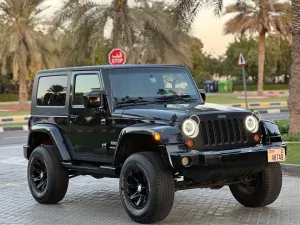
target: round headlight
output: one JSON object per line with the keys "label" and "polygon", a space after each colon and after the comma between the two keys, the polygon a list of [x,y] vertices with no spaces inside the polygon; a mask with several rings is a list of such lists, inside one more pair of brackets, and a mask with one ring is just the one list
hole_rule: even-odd
{"label": "round headlight", "polygon": [[199,129],[198,125],[195,121],[191,119],[188,119],[184,121],[182,127],[183,133],[187,136],[192,137],[196,137],[199,133]]}
{"label": "round headlight", "polygon": [[258,120],[253,116],[248,116],[246,119],[245,123],[246,127],[250,132],[254,133],[258,131],[259,125]]}

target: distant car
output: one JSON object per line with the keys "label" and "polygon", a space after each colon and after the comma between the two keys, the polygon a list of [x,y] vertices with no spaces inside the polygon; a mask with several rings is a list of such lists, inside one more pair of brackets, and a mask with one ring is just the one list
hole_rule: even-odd
{"label": "distant car", "polygon": [[28,184],[33,197],[38,203],[51,204],[61,201],[65,196],[70,178],[81,175],[89,175],[95,178],[119,178],[120,197],[127,214],[137,223],[154,223],[165,219],[172,208],[176,191],[194,188],[206,188],[219,189],[228,184],[234,197],[243,205],[249,207],[262,207],[273,203],[279,195],[282,187],[282,175],[280,162],[285,160],[286,149],[277,126],[273,122],[260,120],[254,112],[219,105],[205,104],[205,91],[199,91],[187,67],[167,65],[133,65],[111,66],[100,66],[54,69],[37,72],[34,81],[28,142],[24,149],[24,156],[28,161]]}

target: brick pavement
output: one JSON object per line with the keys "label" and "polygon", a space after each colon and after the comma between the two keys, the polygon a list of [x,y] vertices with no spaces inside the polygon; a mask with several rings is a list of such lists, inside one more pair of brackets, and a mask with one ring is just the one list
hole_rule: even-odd
{"label": "brick pavement", "polygon": [[[31,196],[27,186],[26,175],[26,160],[8,160],[0,156],[0,225],[25,224],[33,225],[38,224],[48,225],[57,224],[86,224],[90,225],[97,224],[134,224],[126,214],[120,202],[118,190],[118,180],[114,179],[106,179],[98,180],[88,177],[78,177],[70,180],[69,189],[66,196],[62,202],[56,205],[41,205],[35,202]],[[238,204],[231,194],[227,187],[220,190],[200,189],[176,192],[175,201],[171,214],[161,224],[224,224],[222,225],[241,224],[286,225],[293,224],[300,224],[300,178],[285,176],[282,193],[277,201],[269,207],[253,209],[246,208]]]}

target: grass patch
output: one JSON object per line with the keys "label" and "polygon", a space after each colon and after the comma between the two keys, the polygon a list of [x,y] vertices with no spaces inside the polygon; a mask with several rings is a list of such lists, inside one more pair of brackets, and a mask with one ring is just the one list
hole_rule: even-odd
{"label": "grass patch", "polygon": [[[287,84],[264,84],[264,91],[272,91],[289,90],[289,85]],[[238,85],[234,84],[233,87],[233,91],[244,91],[244,86],[242,85]],[[250,91],[257,91],[257,85],[252,84],[248,84],[247,86],[247,90]]]}
{"label": "grass patch", "polygon": [[300,144],[287,144],[287,152],[286,161],[282,163],[287,164],[300,164]]}
{"label": "grass patch", "polygon": [[30,111],[26,110],[20,110],[18,111],[0,111],[0,117],[14,116],[18,116],[29,115],[30,113]]}
{"label": "grass patch", "polygon": [[[239,96],[238,95],[228,94],[215,94],[211,95],[207,94],[207,101],[208,103],[225,104],[246,103],[245,102],[244,98],[239,98]],[[284,97],[274,97],[270,98],[252,99],[248,99],[248,103],[270,102],[286,102],[288,97],[286,96]]]}
{"label": "grass patch", "polygon": [[0,124],[0,127],[11,127],[20,126],[27,125],[27,122],[21,123],[23,122],[19,123],[10,123]]}
{"label": "grass patch", "polygon": [[[15,104],[7,103],[0,102],[1,104],[0,103],[0,108],[18,108],[19,106],[19,104]],[[30,107],[31,104],[27,103],[29,104],[26,104],[26,106]]]}
{"label": "grass patch", "polygon": [[289,120],[278,120],[276,121],[275,121],[278,126],[289,126]]}

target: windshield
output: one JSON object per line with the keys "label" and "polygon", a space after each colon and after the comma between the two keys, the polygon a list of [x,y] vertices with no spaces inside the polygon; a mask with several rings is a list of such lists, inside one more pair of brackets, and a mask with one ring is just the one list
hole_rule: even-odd
{"label": "windshield", "polygon": [[167,67],[163,68],[153,67],[149,67],[147,68],[129,68],[115,69],[111,70],[110,80],[112,87],[114,98],[118,100],[123,100],[129,98],[149,98],[153,99],[164,96],[168,96],[177,95],[181,96],[188,95],[194,98],[199,98],[199,95],[192,79],[187,69],[183,68],[177,68]]}

